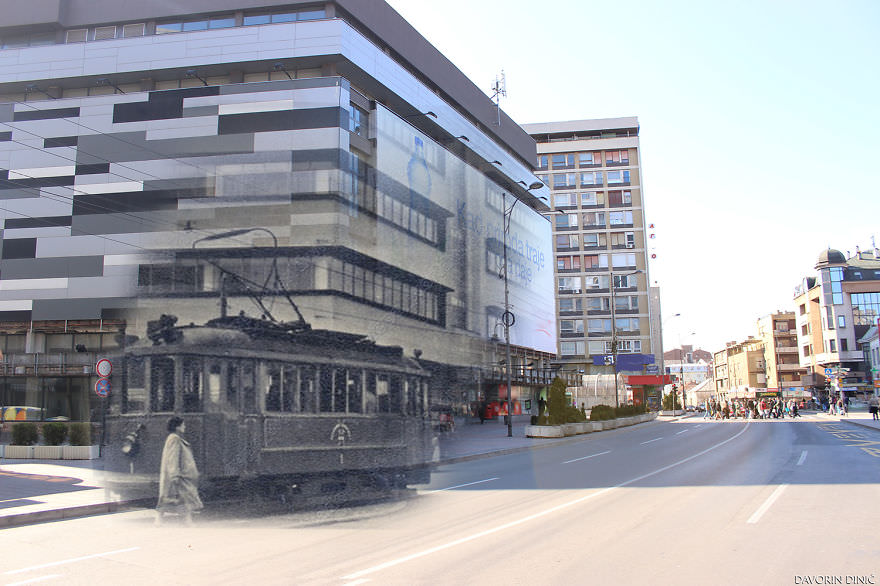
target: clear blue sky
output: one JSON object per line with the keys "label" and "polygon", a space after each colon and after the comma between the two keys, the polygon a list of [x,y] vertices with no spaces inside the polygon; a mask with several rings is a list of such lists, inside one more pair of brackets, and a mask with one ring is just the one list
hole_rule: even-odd
{"label": "clear blue sky", "polygon": [[387,0],[412,25],[487,93],[498,72],[506,71],[508,95],[501,107],[519,123],[627,116],[639,116],[646,220],[656,226],[650,277],[660,287],[666,348],[691,343],[712,352],[755,333],[757,317],[779,310],[793,310],[793,290],[813,269],[818,254],[829,246],[845,252],[869,248],[874,235],[880,247],[880,195],[876,184],[880,167],[878,96],[880,92],[880,1],[741,1],[627,0],[623,2],[568,0],[541,3],[513,0]]}

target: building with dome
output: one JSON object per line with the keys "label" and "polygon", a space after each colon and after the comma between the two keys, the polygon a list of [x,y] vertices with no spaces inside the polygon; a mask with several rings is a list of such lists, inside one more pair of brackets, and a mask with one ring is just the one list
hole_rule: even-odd
{"label": "building with dome", "polygon": [[820,398],[827,397],[828,393],[858,394],[872,389],[872,375],[858,341],[880,320],[880,253],[878,249],[863,251],[857,247],[854,255],[829,248],[818,256],[815,267],[817,275],[805,277],[795,291],[794,300],[799,362],[808,372],[803,378],[804,388]]}

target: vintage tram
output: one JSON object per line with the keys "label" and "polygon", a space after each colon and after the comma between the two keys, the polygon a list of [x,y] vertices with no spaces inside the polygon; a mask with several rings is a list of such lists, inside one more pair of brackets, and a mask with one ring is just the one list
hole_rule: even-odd
{"label": "vintage tram", "polygon": [[428,479],[432,442],[428,405],[428,374],[415,358],[404,356],[402,348],[378,345],[364,336],[242,316],[221,316],[202,325],[177,325],[174,317],[166,315],[150,326],[147,338],[125,349],[121,391],[114,392],[106,423],[109,445],[105,458],[111,487],[130,496],[156,495],[162,449],[169,417],[182,416],[201,476],[201,490],[207,499],[259,494],[292,502],[336,502],[357,499],[359,495],[390,493]]}

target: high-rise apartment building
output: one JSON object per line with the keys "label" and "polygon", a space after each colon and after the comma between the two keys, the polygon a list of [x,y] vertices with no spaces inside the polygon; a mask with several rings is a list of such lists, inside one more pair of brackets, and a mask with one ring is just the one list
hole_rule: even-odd
{"label": "high-rise apartment building", "polygon": [[556,305],[560,358],[562,362],[589,370],[596,366],[600,372],[617,355],[618,371],[642,371],[646,362],[660,363],[659,335],[653,336],[652,306],[660,306],[649,298],[648,262],[640,160],[638,119],[634,117],[527,124],[522,127],[537,141],[537,175],[551,190],[553,211],[550,217],[553,226]]}
{"label": "high-rise apartment building", "polygon": [[[515,323],[510,328],[514,399],[546,383],[548,360],[556,354],[551,231],[545,212],[549,189],[534,187],[535,141],[382,0],[194,0],[189,2],[94,0],[18,3],[0,22],[0,310],[0,348],[4,353],[0,403],[44,406],[44,416],[84,418],[97,399],[88,391],[96,376],[86,367],[104,352],[117,350],[119,330],[143,338],[149,321],[173,312],[181,324],[202,321],[221,312],[309,323],[312,328],[356,334],[382,345],[399,346],[431,372],[431,399],[459,407],[507,393],[498,344],[506,295],[500,274],[507,274]],[[348,373],[349,379],[372,393],[378,385]],[[73,371],[56,369],[46,353],[57,353],[58,364],[74,365]],[[630,163],[601,171],[633,173]],[[341,370],[325,380],[346,381]]]}

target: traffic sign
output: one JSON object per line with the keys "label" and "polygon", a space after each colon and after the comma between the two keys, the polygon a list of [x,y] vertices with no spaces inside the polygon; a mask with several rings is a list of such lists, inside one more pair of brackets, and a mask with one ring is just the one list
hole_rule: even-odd
{"label": "traffic sign", "polygon": [[831,368],[825,368],[824,370],[824,374],[827,376],[829,376],[833,374],[833,369]]}
{"label": "traffic sign", "polygon": [[105,378],[99,378],[95,385],[95,391],[98,396],[105,397],[109,394],[111,386],[109,379]]}
{"label": "traffic sign", "polygon": [[102,359],[97,362],[96,366],[96,370],[99,376],[103,378],[109,377],[112,372],[112,363],[107,359]]}

